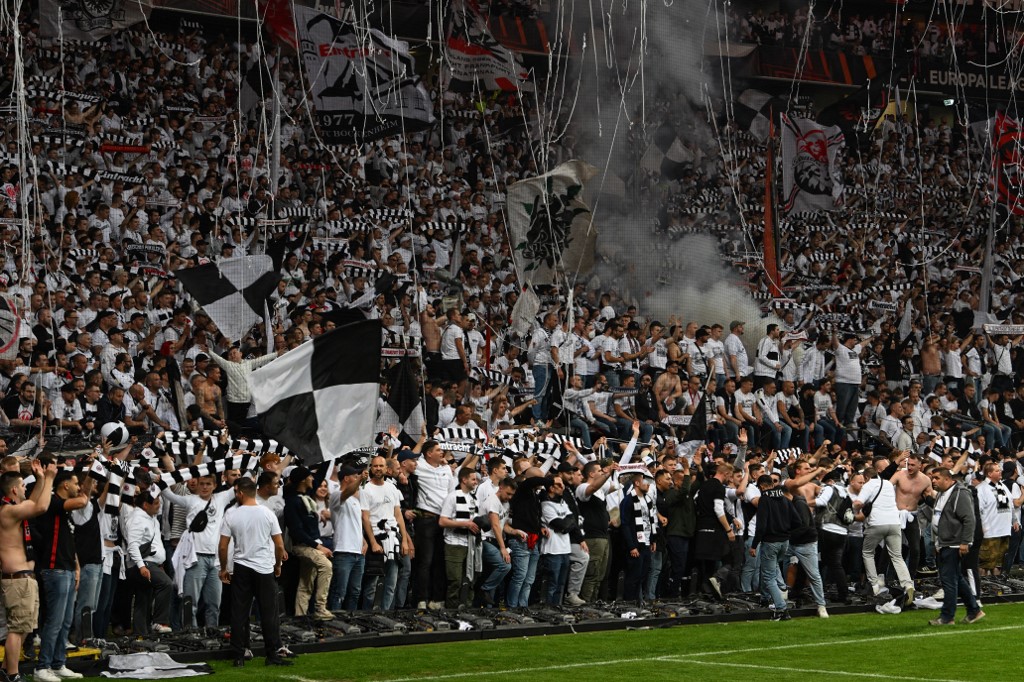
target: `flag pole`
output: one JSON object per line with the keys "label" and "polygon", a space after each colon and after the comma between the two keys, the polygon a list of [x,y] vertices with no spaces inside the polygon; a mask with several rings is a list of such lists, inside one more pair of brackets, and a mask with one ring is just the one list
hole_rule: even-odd
{"label": "flag pole", "polygon": [[763,254],[764,267],[768,280],[769,292],[773,298],[781,297],[781,289],[779,279],[778,263],[779,259],[775,231],[774,160],[774,111],[770,109],[769,126],[769,133],[766,150],[766,155],[764,221]]}
{"label": "flag pole", "polygon": [[273,92],[274,96],[273,105],[273,117],[274,123],[271,158],[271,188],[274,200],[276,204],[279,187],[281,144],[281,136],[280,65],[280,46],[278,45],[275,52],[274,79]]}
{"label": "flag pole", "polygon": [[[992,150],[993,157],[991,187],[992,196],[989,220],[986,237],[978,309],[975,321],[976,326],[989,322],[992,283],[993,275],[993,244],[995,236],[995,227],[997,215],[997,206],[999,202],[999,174],[1001,170],[1000,158],[994,143],[994,139],[998,134],[996,130],[990,130],[988,147]],[[1002,120],[997,112],[995,125],[1002,126]]]}

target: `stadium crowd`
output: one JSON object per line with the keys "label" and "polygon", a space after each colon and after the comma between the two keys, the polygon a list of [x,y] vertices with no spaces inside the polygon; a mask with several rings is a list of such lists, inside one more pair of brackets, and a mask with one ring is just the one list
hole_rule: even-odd
{"label": "stadium crowd", "polygon": [[911,54],[916,57],[949,60],[955,52],[961,58],[974,59],[1003,56],[1018,46],[1023,35],[1015,25],[988,26],[958,17],[955,22],[948,22],[941,14],[920,16],[905,14],[833,11],[823,16],[818,13],[811,15],[808,7],[804,6],[791,11],[731,8],[728,29],[730,40],[767,46],[800,47],[805,44],[811,49],[841,50],[857,55],[889,56],[893,54]]}
{"label": "stadium crowd", "polygon": [[[761,241],[758,212],[735,198],[764,196],[755,144],[739,131],[734,154],[722,157],[701,121],[678,121],[695,159],[677,181],[650,174],[643,192],[664,206],[658,236],[666,245],[695,231],[720,236],[723,254],[781,322],[648,317],[636,281],[599,289],[578,283],[569,308],[554,290],[540,291],[547,305],[528,334],[515,334],[508,321],[521,289],[501,213],[507,185],[538,172],[526,121],[536,119],[515,97],[478,102],[447,92],[436,103],[447,111],[443,128],[338,151],[322,149],[310,127],[295,64],[284,60],[282,183],[274,192],[260,108],[250,123],[238,120],[238,74],[255,45],[194,34],[150,45],[146,34],[128,32],[62,54],[43,45],[28,19],[29,164],[18,168],[15,120],[6,123],[0,292],[18,301],[18,357],[0,362],[1,421],[12,447],[0,464],[0,579],[7,619],[5,675],[19,680],[17,650],[39,629],[38,681],[78,676],[65,667],[65,643],[130,631],[141,635],[233,621],[229,587],[241,571],[226,552],[235,503],[268,507],[285,542],[260,575],[280,572],[288,614],[328,621],[336,610],[551,605],[747,592],[782,619],[805,585],[821,617],[857,589],[913,604],[915,578],[940,571],[944,589],[938,625],[952,622],[958,591],[976,622],[980,574],[1006,575],[1019,558],[1021,492],[1017,454],[1024,426],[1021,337],[989,336],[974,327],[985,217],[980,152],[954,127],[889,121],[844,163],[847,204],[826,216],[793,217],[783,226],[785,303],[769,299],[763,272],[744,255]],[[354,316],[379,318],[395,346],[422,360],[425,426],[419,434],[382,422],[381,447],[364,462],[343,460],[335,467],[306,466],[286,454],[260,452],[258,469],[238,467],[185,479],[149,496],[162,475],[248,452],[227,435],[260,437],[244,375]],[[173,271],[234,256],[270,253],[283,278],[272,300],[272,324],[232,346],[179,289]],[[991,310],[1020,324],[1020,225],[1009,221],[999,247]],[[54,443],[98,444],[105,427],[122,423],[136,442],[66,459]],[[155,446],[158,434],[184,431],[215,433],[180,461]],[[134,459],[145,464],[123,496],[113,479],[93,476],[97,461]],[[663,263],[633,266],[650,286]],[[21,230],[18,192],[26,192],[31,221]],[[687,441],[688,423],[707,424],[697,444]],[[611,253],[602,267],[631,271]],[[960,554],[974,586],[963,587]],[[270,647],[268,663],[291,653]]]}

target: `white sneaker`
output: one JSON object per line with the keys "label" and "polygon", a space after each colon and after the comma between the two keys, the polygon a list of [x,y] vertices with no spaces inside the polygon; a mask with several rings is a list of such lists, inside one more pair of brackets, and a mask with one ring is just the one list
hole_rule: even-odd
{"label": "white sneaker", "polygon": [[79,679],[83,678],[83,674],[74,671],[64,666],[59,669],[55,669],[51,671],[54,674],[59,678],[64,679]]}
{"label": "white sneaker", "polygon": [[160,624],[156,624],[151,627],[152,633],[161,634],[165,634],[170,633],[174,630],[168,626]]}
{"label": "white sneaker", "polygon": [[426,610],[427,608],[427,602],[425,601],[420,601],[419,603],[418,601],[416,608],[419,610]]}
{"label": "white sneaker", "polygon": [[432,601],[427,603],[430,610],[440,610],[444,608],[444,602],[436,601]]}
{"label": "white sneaker", "polygon": [[826,619],[830,617],[825,606],[820,604],[817,608],[817,611],[819,618]]}
{"label": "white sneaker", "polygon": [[933,599],[934,599],[941,602],[944,598],[944,591],[943,589],[939,589],[939,590],[932,595],[931,595]]}
{"label": "white sneaker", "polygon": [[873,583],[872,588],[873,594],[876,596],[889,592],[889,588],[883,583]]}
{"label": "white sneaker", "polygon": [[42,668],[37,668],[32,675],[35,682],[60,682],[62,678],[57,675],[56,672],[50,669]]}
{"label": "white sneaker", "polygon": [[576,594],[567,594],[564,600],[567,605],[572,606],[581,606],[587,603]]}

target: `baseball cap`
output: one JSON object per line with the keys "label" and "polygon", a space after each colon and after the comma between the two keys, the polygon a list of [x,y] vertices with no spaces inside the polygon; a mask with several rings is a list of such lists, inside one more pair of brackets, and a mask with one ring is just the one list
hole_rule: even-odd
{"label": "baseball cap", "polygon": [[347,464],[345,464],[338,468],[338,476],[341,478],[354,475],[361,475],[364,469]]}

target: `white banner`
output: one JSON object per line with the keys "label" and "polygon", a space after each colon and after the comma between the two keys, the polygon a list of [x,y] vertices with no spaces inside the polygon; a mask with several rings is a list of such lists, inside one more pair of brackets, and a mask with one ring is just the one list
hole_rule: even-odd
{"label": "white banner", "polygon": [[432,103],[416,72],[414,59],[410,56],[408,43],[390,37],[375,29],[367,29],[295,3],[293,8],[304,69],[313,91],[313,100],[324,143],[330,145],[366,142],[394,135],[423,130],[433,124]]}
{"label": "white banner", "polygon": [[782,115],[783,200],[785,212],[822,211],[836,210],[843,202],[843,185],[838,163],[838,155],[845,142],[839,126],[824,127],[808,119],[790,117]]}

